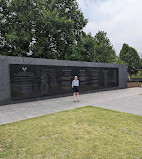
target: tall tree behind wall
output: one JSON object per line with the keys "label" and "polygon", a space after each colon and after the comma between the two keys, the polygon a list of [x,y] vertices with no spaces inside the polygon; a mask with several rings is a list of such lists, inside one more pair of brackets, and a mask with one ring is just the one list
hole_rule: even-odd
{"label": "tall tree behind wall", "polygon": [[1,39],[0,50],[2,55],[19,56],[26,56],[32,52],[31,55],[33,57],[49,58],[62,59],[68,59],[70,55],[72,55],[74,46],[78,41],[82,33],[83,27],[87,24],[87,20],[84,17],[82,13],[79,9],[76,0],[14,0],[10,1],[0,0],[0,17]]}
{"label": "tall tree behind wall", "polygon": [[82,61],[87,61],[92,62],[94,61],[95,53],[95,44],[94,37],[91,37],[93,36],[89,33],[90,34],[86,34],[84,31],[83,33],[80,37],[80,38],[75,46],[72,56],[69,57],[72,59]]}
{"label": "tall tree behind wall", "polygon": [[95,62],[111,63],[115,62],[116,57],[115,50],[113,48],[113,46],[112,46],[110,41],[107,36],[107,33],[103,31],[100,31],[96,34],[95,39]]}
{"label": "tall tree behind wall", "polygon": [[117,57],[114,50],[112,45],[111,45],[110,41],[106,35],[107,35],[107,33],[103,31],[99,31],[94,38],[89,32],[89,34],[83,33],[75,48],[74,54],[71,55],[74,55],[70,58],[75,58],[73,59],[77,60],[85,61],[94,62],[113,63],[117,61],[118,63]]}
{"label": "tall tree behind wall", "polygon": [[1,50],[0,50],[3,55],[18,56],[27,56],[27,52],[29,52],[30,41],[31,43],[34,36],[33,29],[34,18],[34,13],[35,9],[33,3],[32,4],[31,0],[19,0],[9,1],[1,0],[0,3],[1,8],[0,13],[1,13],[0,16],[1,39],[3,40],[1,44]]}
{"label": "tall tree behind wall", "polygon": [[128,45],[129,44],[123,44],[123,46],[120,52],[120,56],[121,60],[125,62],[127,64],[128,68],[128,73],[131,78],[131,74],[132,75],[137,73],[139,68],[140,68],[140,58],[136,50]]}

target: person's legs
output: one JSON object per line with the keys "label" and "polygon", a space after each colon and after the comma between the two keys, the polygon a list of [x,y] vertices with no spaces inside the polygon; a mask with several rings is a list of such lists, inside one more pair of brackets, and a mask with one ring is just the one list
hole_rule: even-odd
{"label": "person's legs", "polygon": [[77,99],[79,102],[79,92],[77,92]]}
{"label": "person's legs", "polygon": [[73,97],[74,95],[74,100],[75,102],[76,93],[74,91],[73,95],[74,93]]}
{"label": "person's legs", "polygon": [[77,101],[79,101],[79,88],[75,88],[73,89],[74,93],[73,92],[74,99],[74,103],[75,101],[77,96]]}

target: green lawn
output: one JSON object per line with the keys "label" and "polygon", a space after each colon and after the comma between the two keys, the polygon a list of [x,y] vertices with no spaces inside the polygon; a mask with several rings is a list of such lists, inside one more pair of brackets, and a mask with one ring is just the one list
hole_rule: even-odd
{"label": "green lawn", "polygon": [[142,78],[142,75],[132,75],[132,78]]}
{"label": "green lawn", "polygon": [[87,106],[88,107],[79,108],[71,110],[34,118],[27,120],[17,122],[0,126],[0,158],[3,159],[142,159],[142,116],[138,116],[104,109]]}

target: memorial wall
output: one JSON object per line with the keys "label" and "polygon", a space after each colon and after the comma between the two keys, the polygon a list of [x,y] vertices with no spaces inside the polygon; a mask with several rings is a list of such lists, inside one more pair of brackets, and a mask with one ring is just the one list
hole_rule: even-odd
{"label": "memorial wall", "polygon": [[56,66],[32,65],[10,64],[10,76],[11,94],[11,98],[12,100],[23,99],[34,97],[39,97],[46,96],[63,94],[72,92],[71,84],[74,76],[76,75],[79,77],[80,85],[80,90],[81,92],[86,91],[99,89],[104,88],[118,87],[119,83],[118,68],[104,68],[78,67],[60,66]]}
{"label": "memorial wall", "polygon": [[[1,79],[0,84],[1,88],[0,91],[0,95],[4,94],[0,99],[0,105],[14,103],[20,100],[31,99],[35,99],[41,97],[51,97],[57,95],[63,95],[72,93],[72,86],[71,84],[73,79],[76,74],[79,78],[80,84],[80,92],[87,92],[96,91],[109,90],[123,88],[127,88],[127,70],[126,65],[108,64],[99,63],[83,62],[72,61],[54,60],[39,59],[29,58],[0,56],[0,65],[2,69],[0,72],[0,77]],[[3,74],[1,73],[3,69]]]}

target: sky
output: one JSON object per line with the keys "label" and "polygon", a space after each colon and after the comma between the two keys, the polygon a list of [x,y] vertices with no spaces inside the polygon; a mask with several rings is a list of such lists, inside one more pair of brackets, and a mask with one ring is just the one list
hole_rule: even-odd
{"label": "sky", "polygon": [[130,46],[136,49],[136,50],[142,58],[142,0],[77,0],[79,7],[83,13],[85,18],[88,19],[88,23],[84,30],[87,33],[91,32],[90,33],[94,36],[99,31],[103,31],[107,32],[107,36],[110,40],[112,45],[115,50],[117,55],[119,55],[121,49],[123,44],[126,43]]}

